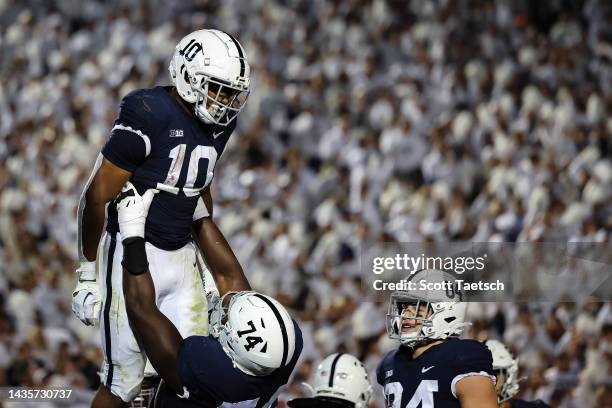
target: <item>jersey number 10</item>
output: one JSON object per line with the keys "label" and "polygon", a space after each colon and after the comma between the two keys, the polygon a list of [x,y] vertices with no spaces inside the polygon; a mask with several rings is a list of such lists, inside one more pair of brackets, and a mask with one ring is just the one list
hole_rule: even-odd
{"label": "jersey number 10", "polygon": [[[187,197],[193,197],[199,195],[200,191],[206,187],[212,179],[213,175],[213,171],[218,155],[216,150],[211,146],[205,146],[197,145],[191,152],[189,160],[186,180],[182,190]],[[184,162],[187,145],[181,144],[176,146],[170,151],[169,156],[172,160],[166,179],[163,183],[157,183],[157,189],[175,194],[179,194],[180,188],[176,187]],[[207,166],[206,169],[206,177],[203,185],[199,186],[195,186],[198,177],[199,163],[201,159],[206,159]]]}

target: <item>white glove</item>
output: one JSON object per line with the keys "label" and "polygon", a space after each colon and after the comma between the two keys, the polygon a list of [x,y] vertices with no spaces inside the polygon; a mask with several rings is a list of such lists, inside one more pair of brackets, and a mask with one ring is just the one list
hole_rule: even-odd
{"label": "white glove", "polygon": [[144,238],[145,227],[148,211],[154,196],[160,191],[156,189],[149,189],[141,196],[133,185],[128,181],[116,200],[118,216],[118,222],[122,240],[129,238],[136,237]]}
{"label": "white glove", "polygon": [[80,266],[76,271],[79,275],[77,285],[72,295],[72,310],[77,318],[87,325],[94,325],[98,323],[99,319],[101,304],[101,300],[99,294],[99,289],[96,280],[96,262],[81,262]]}

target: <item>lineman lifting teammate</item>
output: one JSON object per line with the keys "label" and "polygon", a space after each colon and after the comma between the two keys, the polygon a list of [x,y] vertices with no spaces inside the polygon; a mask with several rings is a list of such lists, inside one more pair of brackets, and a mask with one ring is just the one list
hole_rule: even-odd
{"label": "lineman lifting teammate", "polygon": [[[387,319],[387,330],[389,337],[400,341],[400,347],[386,355],[377,370],[377,380],[384,388],[387,408],[498,408],[497,404],[491,354],[484,344],[473,340],[462,340],[458,338],[466,324],[464,321],[467,303],[462,301],[462,293],[452,291],[396,291],[391,294]],[[455,281],[451,275],[438,270],[423,270],[413,275],[410,279],[418,282],[423,279],[429,282]]]}
{"label": "lineman lifting teammate", "polygon": [[361,362],[352,355],[345,353],[335,353],[324,359],[318,366],[314,381],[314,387],[309,386],[314,392],[313,398],[299,398],[288,402],[289,408],[367,408],[372,395],[373,389],[369,381],[367,372]]}
{"label": "lineman lifting teammate", "polygon": [[[99,317],[104,357],[102,384],[93,402],[94,407],[118,407],[131,400],[138,392],[143,376],[145,357],[130,328],[122,294],[122,240],[118,226],[116,205],[112,202],[129,179],[140,193],[152,188],[160,190],[149,211],[145,239],[151,274],[156,290],[156,301],[159,308],[175,325],[184,337],[194,334],[206,334],[208,327],[206,316],[198,312],[207,305],[199,273],[205,268],[200,261],[192,237],[192,229],[221,294],[250,289],[241,267],[222,234],[212,220],[212,200],[209,187],[215,165],[236,125],[236,118],[244,106],[249,90],[250,69],[242,46],[229,34],[216,30],[199,30],[180,40],[168,69],[174,86],[135,90],[124,97],[110,137],[98,158],[79,205],[79,252],[81,260],[78,283],[73,294],[72,310],[85,324],[95,324]],[[101,276],[101,292],[96,281],[98,271]],[[101,238],[106,216],[106,234]]]}
{"label": "lineman lifting teammate", "polygon": [[498,396],[498,401],[500,408],[550,408],[545,403],[539,400],[532,402],[517,399],[513,398],[519,393],[518,362],[502,342],[492,339],[485,343],[491,352],[493,359],[493,367],[497,380],[496,389]]}
{"label": "lineman lifting teammate", "polygon": [[285,309],[273,298],[251,291],[229,292],[215,301],[211,309],[210,326],[212,336],[190,336],[183,339],[176,327],[156,306],[156,292],[148,266],[144,235],[147,213],[155,192],[150,189],[142,196],[128,183],[118,199],[118,221],[124,249],[122,264],[124,268],[123,288],[128,316],[137,336],[153,366],[158,372],[169,389],[163,384],[156,399],[156,407],[220,407],[239,406],[245,408],[258,408],[276,406],[276,399],[279,388],[286,384],[296,364],[302,349],[301,331]]}

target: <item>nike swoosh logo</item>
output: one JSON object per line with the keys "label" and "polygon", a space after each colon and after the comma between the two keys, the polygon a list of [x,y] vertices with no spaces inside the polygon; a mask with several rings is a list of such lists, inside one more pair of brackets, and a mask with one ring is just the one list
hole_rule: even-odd
{"label": "nike swoosh logo", "polygon": [[221,132],[215,133],[213,133],[213,137],[216,138],[224,133],[223,132],[222,130]]}
{"label": "nike swoosh logo", "polygon": [[423,367],[422,369],[422,373],[425,373],[431,369],[435,367],[436,366],[431,366],[427,368]]}

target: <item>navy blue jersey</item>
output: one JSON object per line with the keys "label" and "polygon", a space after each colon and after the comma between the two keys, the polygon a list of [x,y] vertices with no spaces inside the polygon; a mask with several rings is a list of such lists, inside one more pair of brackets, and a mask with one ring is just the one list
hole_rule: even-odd
{"label": "navy blue jersey", "polygon": [[276,370],[267,376],[254,376],[248,375],[234,367],[231,360],[223,350],[221,345],[217,339],[211,336],[191,336],[185,339],[178,356],[178,369],[180,380],[189,392],[189,399],[202,402],[207,406],[218,407],[225,403],[232,404],[242,403],[239,405],[245,408],[249,407],[256,408],[271,406],[276,406],[276,397],[280,387],[286,384],[295,367],[303,346],[301,331],[294,320],[296,341],[294,354],[289,364]]}
{"label": "navy blue jersey", "polygon": [[511,407],[514,408],[551,408],[546,404],[540,400],[530,402],[521,400],[511,400]]}
{"label": "navy blue jersey", "polygon": [[[170,92],[171,88],[157,87],[150,89],[139,89],[128,94],[121,102],[119,115],[115,122],[109,139],[102,150],[103,156],[115,165],[132,173],[131,182],[141,194],[149,188],[157,188],[161,190],[155,197],[150,208],[145,229],[145,239],[157,247],[167,250],[173,250],[183,247],[190,239],[192,222],[200,193],[212,180],[214,167],[235,127],[236,120],[226,127],[205,124],[189,115]],[[116,206],[110,203],[107,212],[107,232],[118,232]]]}
{"label": "navy blue jersey", "polygon": [[485,344],[472,340],[463,340],[452,338],[428,349],[414,360],[412,356],[412,348],[402,347],[387,354],[377,369],[377,381],[383,387],[386,401],[386,406],[390,408],[460,408],[460,403],[456,395],[456,383],[461,379],[469,375],[485,375],[494,378],[491,353]]}

